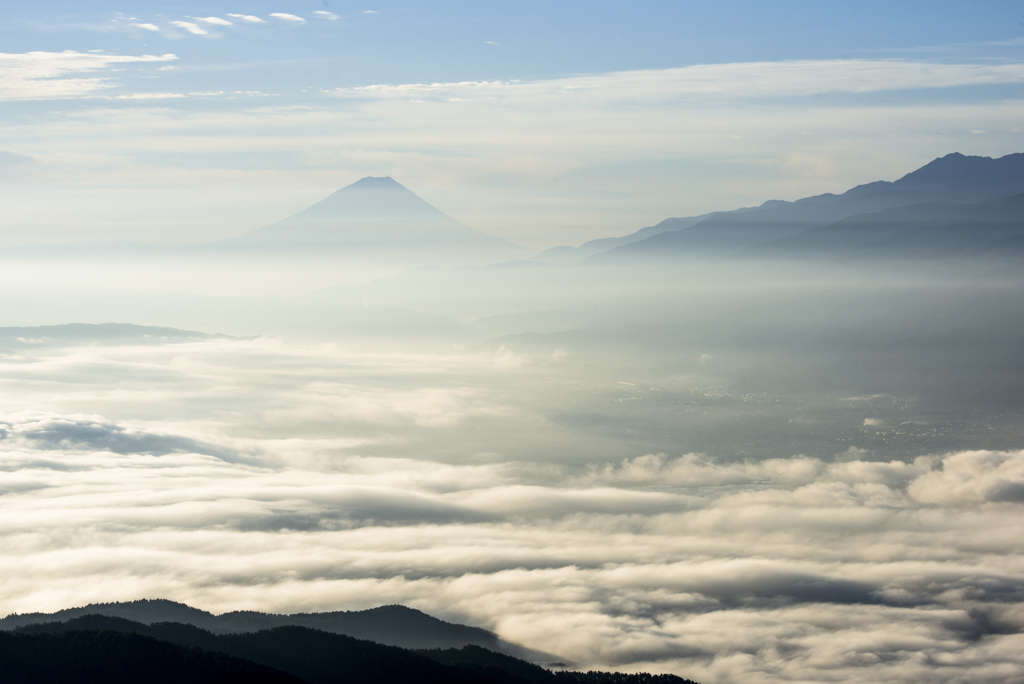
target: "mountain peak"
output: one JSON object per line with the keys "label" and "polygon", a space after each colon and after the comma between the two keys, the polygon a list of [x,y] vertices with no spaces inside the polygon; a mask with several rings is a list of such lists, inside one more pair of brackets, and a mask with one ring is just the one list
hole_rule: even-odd
{"label": "mountain peak", "polygon": [[[1006,155],[997,159],[984,156],[969,156],[958,152],[954,152],[938,158],[895,181],[894,185],[900,188],[929,191],[937,190],[955,183],[996,183],[1009,181],[1014,182],[1024,178],[1024,154],[1020,153]],[[996,192],[992,194],[1006,194]]]}
{"label": "mountain peak", "polygon": [[365,255],[373,253],[381,263],[424,264],[436,265],[490,263],[519,255],[526,250],[516,245],[469,228],[436,208],[389,176],[367,176],[334,192],[322,200],[282,221],[218,244],[224,246],[254,246],[306,250],[313,248],[363,252],[362,263],[367,263]]}
{"label": "mountain peak", "polygon": [[344,190],[392,190],[399,189],[409,191],[407,188],[388,176],[381,177],[367,176],[341,189]]}

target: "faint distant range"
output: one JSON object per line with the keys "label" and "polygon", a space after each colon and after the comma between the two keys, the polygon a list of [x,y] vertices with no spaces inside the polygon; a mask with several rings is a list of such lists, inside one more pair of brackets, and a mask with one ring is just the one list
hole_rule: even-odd
{"label": "faint distant range", "polygon": [[[902,256],[915,256],[919,247],[922,256],[949,256],[948,250],[964,249],[965,255],[981,256],[985,248],[977,242],[984,242],[995,248],[999,240],[1019,251],[1024,245],[1015,243],[1007,233],[1015,220],[1020,223],[1021,208],[1012,202],[957,209],[960,241],[942,237],[936,230],[933,244],[922,231],[934,218],[949,226],[944,207],[973,204],[1024,193],[1024,154],[1012,154],[997,159],[953,153],[933,161],[893,182],[880,181],[858,186],[840,194],[824,194],[790,202],[771,200],[758,207],[685,218],[673,218],[623,237],[591,241],[578,247],[555,247],[533,258],[552,265],[579,262],[609,264],[654,260],[702,259],[727,257],[763,245],[775,245],[750,255],[779,257],[788,254],[808,256],[814,253],[849,256],[852,252],[884,252],[886,241],[879,226],[889,223],[889,236]],[[861,244],[857,237],[840,235],[868,224],[874,225],[874,236]],[[976,220],[1002,235],[973,235],[963,226]],[[916,237],[904,239],[893,232],[905,229],[916,230]],[[876,218],[842,222],[848,218],[876,214]],[[885,212],[899,207],[915,207],[903,213]],[[834,230],[809,232],[836,224]]]}
{"label": "faint distant range", "polygon": [[155,345],[226,339],[235,339],[225,335],[179,330],[174,328],[115,323],[91,324],[72,323],[57,325],[24,327],[0,327],[0,349],[10,349],[73,346],[104,344]]}

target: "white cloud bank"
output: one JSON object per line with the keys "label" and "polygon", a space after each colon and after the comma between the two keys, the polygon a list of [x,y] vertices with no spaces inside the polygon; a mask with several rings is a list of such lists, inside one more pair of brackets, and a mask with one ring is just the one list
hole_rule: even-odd
{"label": "white cloud bank", "polygon": [[0,101],[70,99],[84,97],[115,85],[109,78],[94,77],[90,78],[76,77],[72,75],[107,70],[116,65],[135,63],[167,62],[177,60],[174,54],[132,56],[85,53],[66,51],[62,52],[33,52],[17,54],[0,53]]}
{"label": "white cloud bank", "polygon": [[[551,373],[522,358],[482,354],[354,353],[331,345],[297,346],[261,339],[140,347],[87,347],[0,356],[0,612],[50,610],[86,603],[163,596],[217,611],[246,608],[279,611],[353,609],[400,601],[443,617],[493,628],[506,638],[559,655],[583,667],[670,671],[703,682],[1006,682],[1024,676],[1023,451],[974,451],[922,456],[911,462],[834,461],[804,456],[724,464],[700,455],[643,455],[578,471],[549,449],[526,461],[508,458],[504,439],[494,438],[490,454],[468,451],[466,437],[499,425],[538,424],[525,406],[511,406],[497,389],[511,384],[536,397],[536,380]],[[438,435],[456,461],[424,456],[431,435]],[[73,410],[88,404],[104,415]]]}

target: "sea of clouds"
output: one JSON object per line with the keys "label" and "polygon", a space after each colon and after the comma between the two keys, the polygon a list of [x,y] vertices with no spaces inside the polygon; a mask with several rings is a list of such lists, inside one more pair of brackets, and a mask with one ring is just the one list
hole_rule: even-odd
{"label": "sea of clouds", "polygon": [[728,460],[699,453],[649,453],[625,438],[612,442],[593,424],[563,418],[571,403],[591,391],[564,359],[518,355],[502,349],[441,354],[355,351],[331,344],[300,345],[261,338],[137,346],[40,347],[0,354],[0,613],[55,610],[88,603],[163,597],[211,610],[329,611],[401,602],[446,619],[478,625],[580,668],[673,672],[701,682],[1006,682],[1024,675],[1024,451],[951,451],[882,459],[843,444],[832,454]]}

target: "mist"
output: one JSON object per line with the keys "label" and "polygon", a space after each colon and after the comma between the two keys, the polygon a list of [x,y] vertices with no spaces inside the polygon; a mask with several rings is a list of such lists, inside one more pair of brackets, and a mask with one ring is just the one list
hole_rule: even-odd
{"label": "mist", "polygon": [[[1012,252],[1000,251],[943,259],[692,254],[677,260],[647,257],[550,265],[538,260],[409,270],[358,283],[341,282],[294,296],[153,293],[130,289],[132,274],[166,268],[199,275],[211,263],[205,254],[162,253],[154,269],[140,256],[112,257],[101,278],[122,279],[119,289],[25,285],[4,297],[11,325],[2,331],[0,428],[3,468],[4,607],[14,613],[160,595],[211,610],[314,611],[402,603],[447,619],[490,628],[506,639],[581,667],[682,673],[699,681],[886,680],[975,678],[997,682],[1020,665],[1019,505],[1024,498],[1021,440],[1021,286]],[[254,290],[305,265],[307,278],[329,260],[301,250],[275,260],[249,253],[226,258],[234,284]]]}

